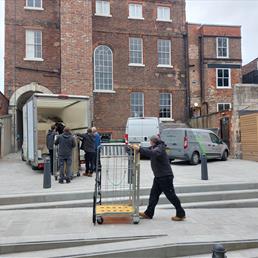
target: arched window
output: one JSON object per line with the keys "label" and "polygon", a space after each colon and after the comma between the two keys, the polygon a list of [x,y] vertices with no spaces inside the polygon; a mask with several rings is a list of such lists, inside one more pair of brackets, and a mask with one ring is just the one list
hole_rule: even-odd
{"label": "arched window", "polygon": [[95,90],[102,91],[108,91],[113,90],[113,55],[112,51],[109,47],[104,45],[100,45],[95,49],[94,56],[94,78]]}

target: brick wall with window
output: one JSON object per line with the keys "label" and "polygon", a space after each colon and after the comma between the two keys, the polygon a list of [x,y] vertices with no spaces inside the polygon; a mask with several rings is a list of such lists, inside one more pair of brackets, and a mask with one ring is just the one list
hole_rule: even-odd
{"label": "brick wall with window", "polygon": [[233,95],[233,90],[234,85],[241,82],[241,67],[242,63],[241,54],[241,28],[237,26],[199,25],[200,24],[188,24],[188,33],[189,69],[190,94],[192,115],[203,115],[216,112],[222,108],[232,107]]}
{"label": "brick wall with window", "polygon": [[[13,1],[6,1],[5,4],[5,95],[9,98],[16,89],[32,82],[36,82],[48,88],[55,93],[60,93],[60,44],[59,1],[35,0],[21,0],[16,2],[16,7]],[[15,21],[15,15],[16,17],[16,24]]]}
{"label": "brick wall with window", "polygon": [[[93,52],[102,44],[110,48],[113,54],[113,92],[106,93],[100,91],[94,93],[94,123],[101,131],[112,132],[112,137],[122,137],[124,133],[127,118],[131,116],[151,116],[160,117],[165,120],[185,121],[186,98],[185,91],[186,93],[184,43],[183,34],[185,31],[185,11],[184,1],[161,0],[153,1],[130,1],[122,0],[120,1],[110,0],[110,15],[104,16],[94,15],[97,10],[93,10]],[[159,7],[165,7],[161,10]]]}

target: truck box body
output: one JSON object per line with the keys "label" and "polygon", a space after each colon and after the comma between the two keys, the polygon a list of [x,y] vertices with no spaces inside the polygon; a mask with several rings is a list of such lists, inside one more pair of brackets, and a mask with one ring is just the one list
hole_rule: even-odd
{"label": "truck box body", "polygon": [[73,133],[78,132],[84,132],[91,124],[90,100],[89,97],[82,96],[43,94],[36,93],[26,103],[23,108],[23,158],[34,167],[41,167],[38,165],[43,163],[43,156],[49,152],[46,146],[46,135],[52,124],[56,122],[63,122],[65,126],[69,127]]}

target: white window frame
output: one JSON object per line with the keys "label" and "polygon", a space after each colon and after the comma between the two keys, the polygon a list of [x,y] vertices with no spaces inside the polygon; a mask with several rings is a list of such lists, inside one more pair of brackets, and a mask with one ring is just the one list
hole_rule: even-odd
{"label": "white window frame", "polygon": [[[219,89],[230,89],[232,88],[231,81],[231,69],[229,68],[216,68],[216,88]],[[229,74],[228,81],[229,79],[229,86],[218,86],[218,70],[228,70]]]}
{"label": "white window frame", "polygon": [[[94,68],[93,72],[94,76],[94,88],[93,92],[96,93],[117,93],[114,90],[114,80],[113,76],[114,72],[114,68],[113,53],[112,49],[109,46],[105,45],[98,45],[94,50]],[[111,50],[112,56],[112,89],[107,90],[103,89],[96,89],[96,79],[95,72],[96,62],[95,64],[96,60],[95,55],[96,51],[99,47],[103,46],[107,47]]]}
{"label": "white window frame", "polygon": [[[143,4],[141,3],[130,3],[128,4],[128,8],[129,14],[128,19],[129,19],[144,20],[143,13]],[[130,7],[132,6],[136,6],[134,7],[139,6],[141,6],[141,17],[131,16]]]}
{"label": "white window frame", "polygon": [[26,6],[24,6],[24,9],[29,10],[43,11],[44,10],[43,5],[43,0],[41,0],[41,7],[29,6],[28,4],[28,0],[26,0]]}
{"label": "white window frame", "polygon": [[[229,38],[227,37],[217,37],[216,40],[216,44],[217,58],[225,58],[225,59],[229,58]],[[219,44],[218,42],[220,38],[228,40],[227,41],[227,56],[219,56]]]}
{"label": "white window frame", "polygon": [[[42,30],[38,30],[28,29],[29,30],[25,30],[25,56],[24,60],[27,61],[37,61],[41,62],[44,61],[43,56],[43,45],[42,43],[43,39],[42,41],[43,35]],[[27,33],[29,32],[40,32],[41,34],[41,58],[37,57],[35,57],[35,51],[34,53],[34,57],[32,57],[28,56],[28,45],[29,45],[27,41],[28,37]]]}
{"label": "white window frame", "polygon": [[[172,55],[171,51],[172,47],[171,46],[172,44],[170,39],[158,39],[157,42],[157,53],[158,63],[157,67],[160,68],[173,68],[172,63]],[[163,41],[161,40],[168,41],[170,42],[169,47],[169,62],[168,66],[167,64],[159,64],[159,41]]]}
{"label": "white window frame", "polygon": [[[221,112],[219,110],[219,105],[229,105],[230,106],[229,111],[231,108],[232,110],[232,103],[222,102],[224,103],[220,102],[222,103],[217,103],[217,112]],[[228,111],[229,110],[224,110],[224,111]]]}
{"label": "white window frame", "polygon": [[[144,110],[145,106],[144,103],[145,101],[144,96],[144,92],[131,92],[130,97],[130,116],[135,117],[144,117]],[[142,94],[142,106],[141,104],[142,108],[142,116],[133,116],[132,113],[132,105],[131,104],[132,94],[135,94],[133,93],[138,93]]]}
{"label": "white window frame", "polygon": [[[158,21],[165,22],[172,22],[171,15],[171,8],[167,6],[157,6],[157,16],[156,20]],[[162,9],[160,8],[165,9],[169,9],[169,15],[170,13],[169,17],[170,15],[169,19],[165,19],[159,18],[159,9]]]}
{"label": "white window frame", "polygon": [[[141,67],[145,67],[144,62],[143,64],[143,39],[141,38],[133,37],[129,37],[129,65],[127,66],[134,66]],[[140,39],[141,41],[141,60],[142,62],[140,63],[131,63],[130,60],[130,55],[131,51],[130,46],[131,48],[130,43],[130,39],[134,39],[132,38],[136,39]]]}
{"label": "white window frame", "polygon": [[161,94],[169,94],[170,96],[170,117],[168,118],[160,117],[159,115],[159,119],[162,121],[174,121],[173,116],[173,108],[172,110],[173,106],[173,97],[171,93],[164,92],[160,92],[159,97],[159,109],[161,108],[160,101]]}
{"label": "white window frame", "polygon": [[[110,4],[111,5],[109,0],[96,0],[95,5],[95,16],[110,17],[112,17],[111,13],[109,12],[111,12],[111,8]],[[103,13],[98,13],[97,10],[97,2],[101,3],[102,4],[105,2],[107,2],[109,7],[109,11],[108,14],[106,14],[102,12]],[[103,8],[103,6],[101,7]],[[103,11],[103,9],[101,10]]]}

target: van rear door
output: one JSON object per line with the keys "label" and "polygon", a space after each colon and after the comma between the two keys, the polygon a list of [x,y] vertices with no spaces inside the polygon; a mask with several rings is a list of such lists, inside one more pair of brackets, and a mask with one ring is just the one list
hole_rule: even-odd
{"label": "van rear door", "polygon": [[167,151],[168,155],[174,158],[183,158],[184,156],[184,144],[185,130],[169,129],[164,129],[161,134],[161,139],[166,143],[167,147]]}

